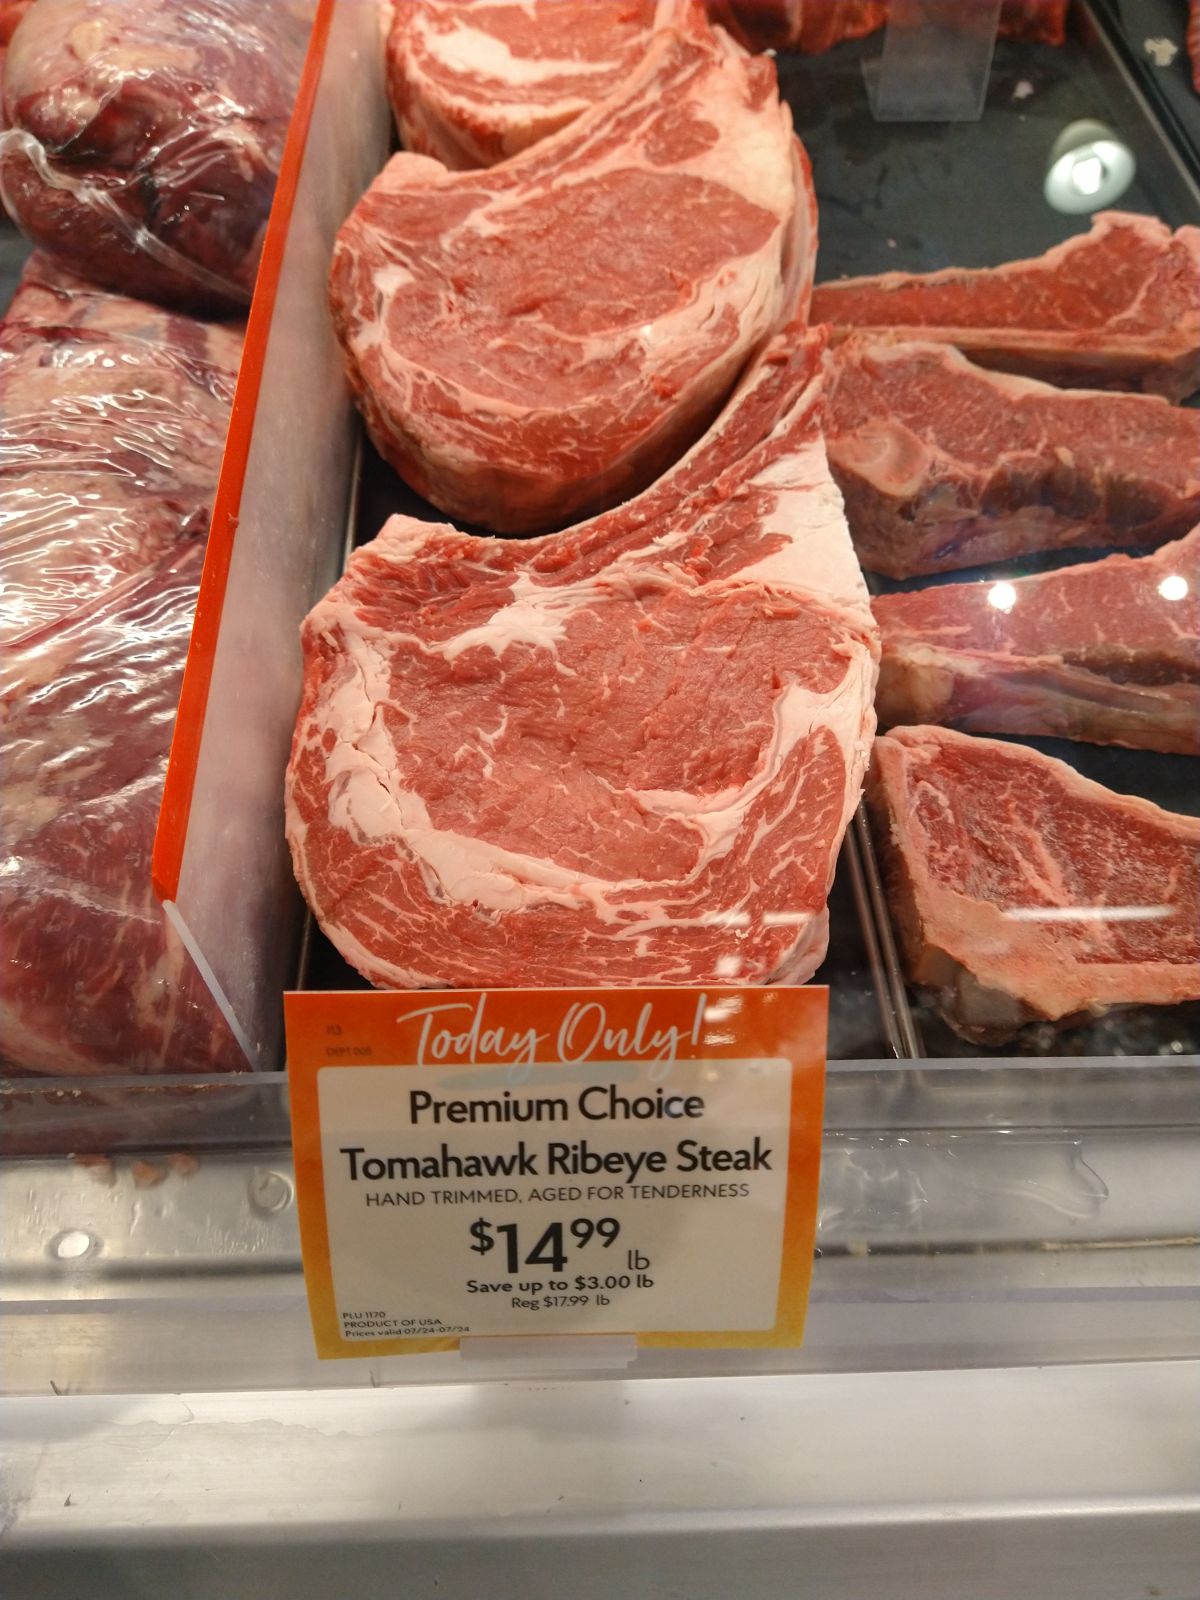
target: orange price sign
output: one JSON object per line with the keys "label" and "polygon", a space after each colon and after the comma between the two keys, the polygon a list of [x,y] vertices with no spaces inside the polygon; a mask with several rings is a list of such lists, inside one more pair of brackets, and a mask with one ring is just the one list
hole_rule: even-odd
{"label": "orange price sign", "polygon": [[825,988],[764,988],[452,991],[289,994],[285,1001],[295,1161],[306,1281],[317,1349],[323,1357],[362,1357],[453,1348],[462,1336],[625,1333],[657,1346],[796,1346],[802,1338],[812,1263],[820,1160],[828,997]]}

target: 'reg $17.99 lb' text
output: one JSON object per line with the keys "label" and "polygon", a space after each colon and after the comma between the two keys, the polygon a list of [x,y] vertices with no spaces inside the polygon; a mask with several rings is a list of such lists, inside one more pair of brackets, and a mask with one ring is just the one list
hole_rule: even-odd
{"label": "'reg $17.99 lb' text", "polygon": [[510,991],[444,994],[288,996],[289,1070],[306,1276],[319,1352],[347,1356],[443,1347],[464,1335],[637,1333],[646,1342],[751,1344],[799,1342],[811,1265],[824,1065],[825,990]]}

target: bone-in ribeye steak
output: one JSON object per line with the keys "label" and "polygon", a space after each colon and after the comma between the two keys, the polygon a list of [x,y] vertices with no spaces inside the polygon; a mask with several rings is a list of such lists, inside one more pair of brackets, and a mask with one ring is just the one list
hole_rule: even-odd
{"label": "bone-in ribeye steak", "polygon": [[687,0],[421,0],[395,0],[387,48],[388,89],[401,137],[407,150],[432,156],[451,169],[486,167],[515,154],[567,124],[619,86],[646,53],[653,28]]}
{"label": "bone-in ribeye steak", "polygon": [[1174,406],[1159,396],[1063,389],[976,366],[952,347],[928,342],[887,341],[854,334],[831,353],[826,393],[826,440],[832,471],[843,493],[855,548],[866,568],[897,578],[959,569],[1037,551],[1075,547],[1150,546],[1177,535],[1200,521],[1200,412]]}
{"label": "bone-in ribeye steak", "polygon": [[876,598],[872,605],[882,631],[883,654],[876,705],[881,724],[946,723],[971,731],[1052,736],[1200,756],[1200,527],[1190,534],[1139,560],[1121,555],[1007,582],[958,583]]}
{"label": "bone-in ribeye steak", "polygon": [[823,452],[817,417],[821,340],[795,333],[772,344],[705,439],[644,496],[577,528],[525,542],[481,538],[399,516],[353,555],[345,575],[304,623],[305,685],[287,780],[287,826],[297,877],[322,927],[344,957],[382,986],[656,984],[807,978],[826,949],[826,897],[841,836],[858,797],[871,734],[877,646],[867,598]]}
{"label": "bone-in ribeye steak", "polygon": [[1080,1020],[1119,1004],[1171,1004],[1200,997],[1200,822],[1086,780],[1064,763],[1029,749],[939,728],[906,726],[877,739],[867,794],[910,980],[932,991],[947,1020],[964,1036],[998,1044],[1030,1020]]}
{"label": "bone-in ribeye steak", "polygon": [[596,109],[518,157],[486,172],[450,173],[427,157],[396,155],[361,200],[338,236],[330,292],[352,384],[379,450],[421,494],[455,516],[504,532],[528,532],[614,504],[652,480],[710,422],[748,358],[773,330],[806,309],[815,247],[815,199],[769,59],[752,59],[699,18],[685,32],[660,29],[637,70]]}
{"label": "bone-in ribeye steak", "polygon": [[858,330],[952,343],[981,365],[1054,381],[1102,387],[1139,388],[1181,400],[1200,385],[1200,227],[1186,226],[1173,233],[1161,222],[1142,215],[1111,212],[1097,214],[1088,233],[1074,237],[1037,258],[979,270],[948,269],[924,275],[894,273],[818,284],[812,299],[812,321],[831,324],[836,339]]}

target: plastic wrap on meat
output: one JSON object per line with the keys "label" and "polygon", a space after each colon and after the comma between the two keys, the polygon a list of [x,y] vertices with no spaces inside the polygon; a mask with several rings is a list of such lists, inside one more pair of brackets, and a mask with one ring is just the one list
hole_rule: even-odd
{"label": "plastic wrap on meat", "polygon": [[310,10],[307,0],[41,0],[14,37],[5,65],[4,102],[8,127],[0,138],[0,188],[7,209],[31,239],[71,269],[108,288],[169,304],[213,311],[237,309],[249,301],[302,59]]}
{"label": "plastic wrap on meat", "polygon": [[0,1063],[8,1071],[47,1073],[224,1069],[244,1064],[240,1052],[152,894],[151,850],[240,348],[240,332],[82,286],[34,257],[0,331],[0,764],[4,785],[0,872]]}
{"label": "plastic wrap on meat", "polygon": [[179,539],[206,536],[240,352],[240,332],[81,285],[34,256],[0,331],[0,647],[10,645],[70,616],[170,550]]}
{"label": "plastic wrap on meat", "polygon": [[0,760],[4,771],[5,801],[0,863],[0,919],[4,930],[0,1014],[0,1061],[7,1070],[73,1075],[103,1072],[235,1070],[245,1061],[151,889],[151,855],[163,782],[203,558],[203,546],[191,542],[113,588],[101,602],[18,646],[0,649]]}

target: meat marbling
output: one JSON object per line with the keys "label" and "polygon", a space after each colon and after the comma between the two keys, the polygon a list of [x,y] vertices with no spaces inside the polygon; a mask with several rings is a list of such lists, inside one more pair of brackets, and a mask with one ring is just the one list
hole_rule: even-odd
{"label": "meat marbling", "polygon": [[1119,555],[1008,582],[951,584],[875,598],[872,605],[882,631],[883,649],[877,704],[881,724],[946,723],[969,731],[1053,736],[1167,752],[1200,755],[1200,527],[1141,560]]}
{"label": "meat marbling", "polygon": [[649,482],[709,423],[749,357],[771,332],[807,307],[815,245],[815,203],[808,169],[779,100],[773,62],[753,59],[694,15],[686,30],[661,29],[635,72],[604,103],[534,148],[484,173],[450,173],[426,156],[396,155],[361,200],[338,236],[330,294],[351,380],[376,446],[420,493],[454,516],[503,532],[541,530],[615,503]]}
{"label": "meat marbling", "polygon": [[1173,406],[1160,396],[1058,389],[1043,383],[981,368],[948,345],[852,335],[831,354],[826,404],[826,440],[832,469],[845,497],[850,528],[860,560],[871,570],[897,578],[954,570],[1052,549],[1154,545],[1184,532],[1200,520],[1200,412]]}
{"label": "meat marbling", "polygon": [[895,272],[818,284],[812,299],[812,321],[831,324],[837,339],[857,330],[947,342],[983,365],[1058,382],[1146,390],[1181,400],[1200,385],[1200,228],[1186,225],[1173,233],[1164,223],[1142,215],[1106,211],[1094,217],[1090,232],[1072,238],[1036,258],[980,270],[949,268],[922,276]]}
{"label": "meat marbling", "polygon": [[478,537],[398,516],[352,557],[346,574],[304,623],[305,686],[287,779],[287,826],[297,877],[324,930],[349,962],[381,987],[804,980],[822,960],[828,931],[825,901],[841,836],[856,803],[872,730],[877,644],[865,592],[825,460],[817,419],[821,339],[795,333],[772,344],[705,439],[641,498],[574,529],[523,542]]}
{"label": "meat marbling", "polygon": [[931,991],[950,1024],[966,1038],[1000,1044],[1030,1021],[1080,1021],[1116,1005],[1176,1003],[1200,998],[1200,821],[1087,781],[1066,764],[1031,749],[939,728],[903,727],[878,738],[866,792],[910,981]]}

